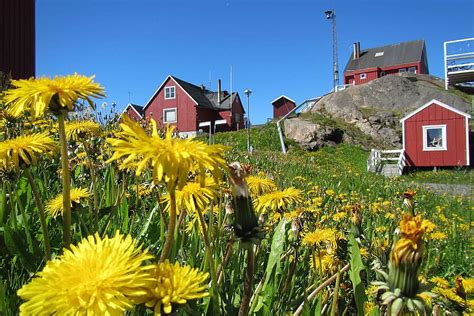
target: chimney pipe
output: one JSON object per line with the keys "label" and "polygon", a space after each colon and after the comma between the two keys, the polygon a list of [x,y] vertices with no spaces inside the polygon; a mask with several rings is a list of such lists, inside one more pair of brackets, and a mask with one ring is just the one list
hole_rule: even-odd
{"label": "chimney pipe", "polygon": [[357,59],[360,58],[360,42],[355,42],[353,45],[353,59]]}
{"label": "chimney pipe", "polygon": [[218,92],[217,90],[218,96],[217,94],[218,100],[218,104],[222,103],[221,102],[221,80],[219,79],[217,84],[217,88]]}

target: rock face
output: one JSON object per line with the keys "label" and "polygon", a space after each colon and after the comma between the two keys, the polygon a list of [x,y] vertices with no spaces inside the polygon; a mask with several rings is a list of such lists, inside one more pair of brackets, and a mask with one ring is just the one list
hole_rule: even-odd
{"label": "rock face", "polygon": [[[379,143],[385,144],[386,148],[401,148],[401,127],[398,119],[433,99],[438,100],[466,112],[470,111],[471,104],[458,95],[444,89],[444,83],[441,79],[427,75],[418,75],[406,73],[399,75],[390,75],[372,81],[366,84],[350,87],[344,90],[323,96],[308,112],[317,113],[341,120],[356,127],[362,132]],[[319,131],[320,127],[311,127],[312,123],[300,119],[285,124],[286,136],[296,141],[310,150],[313,145],[317,148],[325,144],[332,144],[337,141],[332,140],[330,128],[326,127]],[[349,140],[347,137],[340,137]]]}
{"label": "rock face", "polygon": [[287,138],[295,139],[303,148],[310,150],[315,150],[327,145],[335,145],[343,141],[344,131],[340,129],[328,127],[298,118],[292,118],[284,121],[285,133]]}

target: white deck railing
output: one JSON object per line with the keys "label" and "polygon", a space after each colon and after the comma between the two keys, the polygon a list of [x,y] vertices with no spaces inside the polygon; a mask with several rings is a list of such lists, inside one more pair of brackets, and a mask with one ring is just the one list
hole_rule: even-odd
{"label": "white deck railing", "polygon": [[398,172],[401,176],[406,165],[406,161],[405,154],[403,149],[399,150],[380,150],[372,149],[367,162],[367,170],[370,172],[380,173],[384,164],[387,163],[398,164]]}

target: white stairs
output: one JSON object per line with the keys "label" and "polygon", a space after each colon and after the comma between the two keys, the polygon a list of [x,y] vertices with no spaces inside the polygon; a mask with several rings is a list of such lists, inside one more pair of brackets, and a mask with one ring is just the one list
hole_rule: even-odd
{"label": "white stairs", "polygon": [[404,169],[406,165],[406,161],[405,157],[404,150],[380,150],[372,149],[367,162],[367,171],[382,174],[387,177],[392,177],[402,175]]}

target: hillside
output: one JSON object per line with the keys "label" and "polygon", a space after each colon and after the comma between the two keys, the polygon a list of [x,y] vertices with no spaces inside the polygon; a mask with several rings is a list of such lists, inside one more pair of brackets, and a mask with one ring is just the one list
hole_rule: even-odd
{"label": "hillside", "polygon": [[306,148],[312,150],[328,145],[343,142],[357,144],[367,148],[373,146],[389,148],[399,148],[401,144],[401,130],[399,119],[410,112],[433,99],[449,104],[465,112],[469,112],[471,107],[470,96],[457,90],[444,91],[444,83],[441,79],[427,75],[407,74],[396,76],[386,76],[372,81],[363,85],[354,86],[344,90],[324,96],[308,111],[297,118],[290,119],[285,122],[286,136],[296,141]]}

